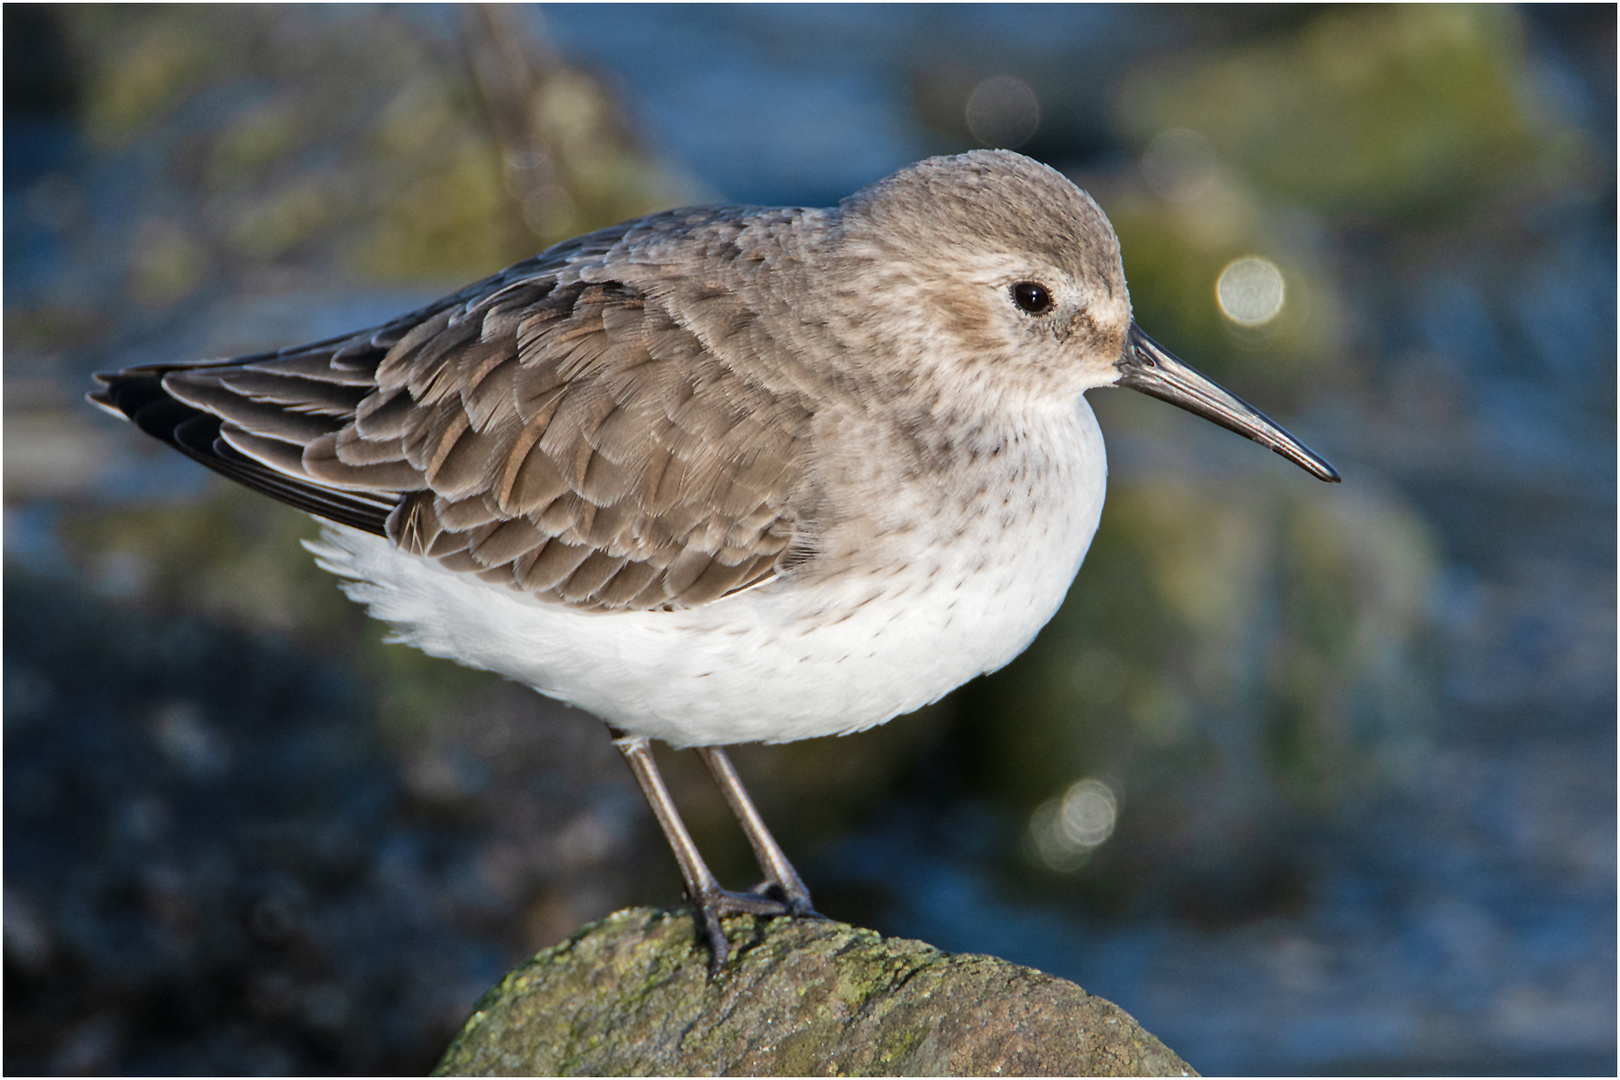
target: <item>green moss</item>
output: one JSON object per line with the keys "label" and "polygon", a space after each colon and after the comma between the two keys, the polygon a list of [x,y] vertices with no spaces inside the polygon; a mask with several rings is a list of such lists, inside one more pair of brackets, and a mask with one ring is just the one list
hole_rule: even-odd
{"label": "green moss", "polygon": [[1159,132],[1178,127],[1202,133],[1225,159],[1276,197],[1327,210],[1407,216],[1451,211],[1512,174],[1550,146],[1537,129],[1542,120],[1526,112],[1522,35],[1516,13],[1498,6],[1396,5],[1336,9],[1268,39],[1203,60],[1182,58],[1140,74],[1121,97],[1124,122],[1144,143]]}
{"label": "green moss", "polygon": [[206,184],[213,189],[243,187],[264,180],[290,156],[296,153],[308,123],[301,113],[299,100],[291,94],[284,94],[276,99],[258,104],[231,118],[227,125],[214,139],[208,153]]}
{"label": "green moss", "polygon": [[73,21],[82,47],[88,43],[97,61],[88,66],[88,88],[84,96],[84,123],[92,137],[110,143],[127,141],[150,129],[216,72],[219,53],[206,30],[181,9],[153,7],[143,9],[138,18],[116,8],[85,12]]}
{"label": "green moss", "polygon": [[710,980],[690,917],[639,911],[618,913],[534,958],[483,1000],[438,1067],[438,1074],[636,1074],[867,1075],[923,1072],[1121,1074],[1184,1070],[1186,1065],[1112,1006],[1070,984],[986,957],[952,957],[920,943],[893,940],[837,923],[738,918],[727,925],[736,952],[727,970]]}
{"label": "green moss", "polygon": [[210,267],[210,253],[194,232],[179,220],[172,218],[151,218],[141,224],[139,240],[130,265],[129,287],[132,296],[141,303],[158,308],[177,301],[191,294],[204,279]]}

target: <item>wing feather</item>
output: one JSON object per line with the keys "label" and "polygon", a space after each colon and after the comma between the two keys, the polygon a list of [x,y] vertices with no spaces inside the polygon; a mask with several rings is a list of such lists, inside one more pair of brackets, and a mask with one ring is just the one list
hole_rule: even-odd
{"label": "wing feather", "polygon": [[[661,268],[636,264],[621,242],[633,231],[702,227],[702,216],[687,212],[677,225],[667,215],[577,239],[384,326],[309,346],[199,365],[160,365],[99,376],[107,387],[92,399],[240,482],[313,513],[391,537],[402,548],[543,600],[588,609],[646,609],[698,605],[770,579],[802,527],[794,508],[810,434],[811,406],[801,390],[772,384],[724,355],[726,340],[758,340],[753,311],[725,289],[677,290],[656,285]],[[680,310],[682,302],[709,306],[710,310]]]}

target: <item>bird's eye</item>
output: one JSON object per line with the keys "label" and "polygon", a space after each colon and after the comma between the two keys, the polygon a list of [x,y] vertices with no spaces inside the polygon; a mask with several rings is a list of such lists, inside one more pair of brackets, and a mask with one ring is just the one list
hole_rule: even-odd
{"label": "bird's eye", "polygon": [[1023,311],[1032,315],[1040,315],[1052,310],[1053,300],[1050,290],[1040,283],[1026,281],[1017,283],[1012,286],[1011,293],[1014,303]]}

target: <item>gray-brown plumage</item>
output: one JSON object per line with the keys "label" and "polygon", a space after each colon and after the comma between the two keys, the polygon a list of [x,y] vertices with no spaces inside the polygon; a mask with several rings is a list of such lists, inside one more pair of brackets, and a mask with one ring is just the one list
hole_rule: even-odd
{"label": "gray-brown plumage", "polygon": [[674,231],[750,271],[762,262],[736,244],[745,229],[765,229],[785,212],[732,209],[667,213],[580,238],[374,331],[294,349],[213,364],[140,368],[101,377],[107,388],[93,398],[231,477],[311,512],[394,539],[403,549],[548,600],[586,608],[645,609],[701,603],[767,579],[794,539],[794,494],[814,404],[803,390],[731,363],[699,337],[699,329],[737,337],[751,317],[721,285],[701,281],[671,290],[645,280],[665,267],[638,263],[629,252]]}
{"label": "gray-brown plumage", "polygon": [[[745,739],[780,741],[861,729],[917,707],[1018,654],[1058,607],[1097,527],[1106,476],[1102,440],[1083,391],[1117,383],[1159,396],[1263,443],[1326,480],[1334,470],[1261,414],[1166,353],[1134,325],[1115,233],[1095,203],[1059,173],[1010,152],[977,152],[915,164],[826,210],[723,207],[670,211],[577,238],[383,327],[303,347],[201,365],[159,365],[105,375],[93,400],[229,477],[338,524],[314,550],[350,592],[415,646],[520,680],[607,719],[670,841],[719,963],[724,958],[723,913],[809,914],[809,895],[754,810],[720,746]],[[685,833],[646,747],[650,736],[699,747],[766,870],[767,885],[748,895],[721,891]]]}

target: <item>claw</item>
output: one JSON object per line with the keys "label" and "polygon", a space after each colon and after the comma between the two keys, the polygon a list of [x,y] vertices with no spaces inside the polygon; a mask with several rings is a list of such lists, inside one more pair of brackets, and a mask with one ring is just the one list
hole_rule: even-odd
{"label": "claw", "polygon": [[730,947],[721,922],[726,916],[744,914],[762,917],[793,917],[796,913],[789,904],[783,901],[753,893],[737,893],[720,888],[699,899],[692,899],[700,929],[708,941],[711,952],[710,972],[711,978],[718,975],[729,959]]}

